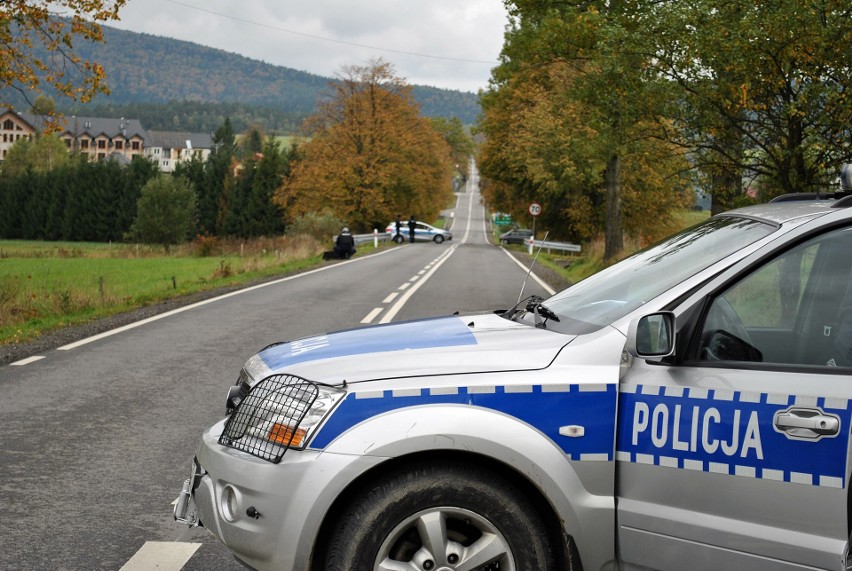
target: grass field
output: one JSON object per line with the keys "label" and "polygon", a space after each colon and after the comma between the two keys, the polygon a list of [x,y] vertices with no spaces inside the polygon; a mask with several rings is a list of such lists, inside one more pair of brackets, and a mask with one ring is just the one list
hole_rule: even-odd
{"label": "grass field", "polygon": [[0,345],[25,341],[55,328],[129,310],[177,296],[244,283],[270,276],[285,275],[320,263],[323,246],[311,238],[297,237],[231,243],[217,240],[203,239],[165,254],[162,248],[109,244],[0,241]]}
{"label": "grass field", "polygon": [[[47,331],[134,309],[175,297],[227,286],[240,285],[266,277],[286,275],[320,264],[324,245],[308,237],[282,238],[247,241],[230,241],[201,237],[193,243],[164,252],[162,247],[119,244],[9,241],[0,240],[0,345],[28,341]],[[583,255],[570,257],[543,254],[539,262],[557,271],[573,283],[603,268],[601,243],[585,245]],[[689,226],[707,217],[707,213],[685,212],[682,226]],[[372,243],[358,246],[362,252],[371,249]],[[446,220],[435,221],[435,226],[444,227]],[[627,250],[637,249],[635,245],[628,245]]]}

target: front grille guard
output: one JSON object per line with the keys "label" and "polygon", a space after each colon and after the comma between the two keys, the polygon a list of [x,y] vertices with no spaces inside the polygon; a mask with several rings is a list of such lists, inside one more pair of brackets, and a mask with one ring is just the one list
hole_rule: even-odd
{"label": "front grille guard", "polygon": [[304,434],[300,434],[299,427],[307,413],[317,398],[319,391],[315,383],[293,375],[278,374],[264,378],[253,387],[229,417],[219,438],[219,444],[240,450],[273,463],[279,463],[288,448],[303,448],[305,444]]}

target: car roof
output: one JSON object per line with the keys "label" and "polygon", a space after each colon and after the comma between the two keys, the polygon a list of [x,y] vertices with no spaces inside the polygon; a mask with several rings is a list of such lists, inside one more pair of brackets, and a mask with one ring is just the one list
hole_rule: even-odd
{"label": "car roof", "polygon": [[814,200],[810,201],[776,202],[744,207],[721,213],[717,216],[739,216],[753,218],[776,224],[782,224],[794,220],[824,215],[837,210],[833,205],[837,202],[833,200]]}

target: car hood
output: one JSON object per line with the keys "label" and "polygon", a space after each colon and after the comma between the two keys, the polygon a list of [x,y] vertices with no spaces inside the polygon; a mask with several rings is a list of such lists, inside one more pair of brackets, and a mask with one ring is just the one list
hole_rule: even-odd
{"label": "car hood", "polygon": [[559,352],[574,337],[507,320],[495,314],[480,314],[465,316],[450,316],[364,327],[305,338],[268,347],[251,359],[247,365],[256,380],[269,374],[284,372],[314,381],[334,384],[339,383],[403,377],[538,369],[547,367]]}

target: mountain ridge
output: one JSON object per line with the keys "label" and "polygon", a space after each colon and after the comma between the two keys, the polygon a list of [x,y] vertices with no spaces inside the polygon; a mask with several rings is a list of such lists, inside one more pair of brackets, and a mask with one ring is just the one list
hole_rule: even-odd
{"label": "mountain ridge", "polygon": [[[133,106],[163,106],[178,103],[201,105],[234,105],[275,110],[288,116],[291,125],[313,112],[318,99],[333,79],[287,67],[275,65],[217,48],[183,40],[103,26],[105,43],[79,43],[74,50],[81,59],[98,62],[106,71],[110,94],[96,97],[92,103],[68,106],[58,98],[57,105],[64,111],[84,115],[96,110],[116,109],[116,113]],[[421,107],[421,114],[428,117],[458,118],[464,124],[474,124],[480,111],[477,94],[421,85],[412,85],[412,94]]]}

